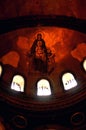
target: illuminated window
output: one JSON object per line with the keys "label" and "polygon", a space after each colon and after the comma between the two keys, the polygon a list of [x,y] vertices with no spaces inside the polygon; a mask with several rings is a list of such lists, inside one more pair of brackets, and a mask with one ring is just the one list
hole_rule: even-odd
{"label": "illuminated window", "polygon": [[2,74],[2,65],[0,65],[0,78]]}
{"label": "illuminated window", "polygon": [[49,81],[45,79],[42,79],[38,81],[37,84],[37,95],[40,96],[46,96],[51,95],[51,90]]}
{"label": "illuminated window", "polygon": [[83,62],[83,67],[86,72],[86,58]]}
{"label": "illuminated window", "polygon": [[11,89],[22,92],[24,92],[24,86],[25,82],[23,77],[20,75],[15,75],[13,78],[11,86]]}
{"label": "illuminated window", "polygon": [[77,82],[74,76],[72,75],[74,74],[69,73],[65,73],[64,75],[63,73],[62,79],[63,85],[65,90],[68,90],[76,86],[77,86]]}

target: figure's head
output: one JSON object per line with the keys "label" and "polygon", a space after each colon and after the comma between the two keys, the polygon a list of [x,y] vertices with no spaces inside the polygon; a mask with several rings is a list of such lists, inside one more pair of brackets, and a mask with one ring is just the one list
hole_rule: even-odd
{"label": "figure's head", "polygon": [[38,33],[40,34],[37,34],[37,40],[41,40],[42,38],[42,34]]}

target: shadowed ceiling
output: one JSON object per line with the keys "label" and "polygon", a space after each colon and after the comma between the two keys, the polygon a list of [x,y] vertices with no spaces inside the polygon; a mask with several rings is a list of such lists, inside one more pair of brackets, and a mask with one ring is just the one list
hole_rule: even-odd
{"label": "shadowed ceiling", "polygon": [[0,19],[6,19],[13,18],[21,16],[36,15],[61,15],[72,16],[77,18],[86,19],[86,0],[52,0],[54,1],[50,0],[4,0],[6,1],[1,0],[0,3]]}

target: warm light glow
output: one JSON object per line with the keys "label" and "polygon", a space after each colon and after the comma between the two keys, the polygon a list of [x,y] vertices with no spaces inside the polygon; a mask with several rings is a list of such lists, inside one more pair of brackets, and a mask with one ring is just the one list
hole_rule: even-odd
{"label": "warm light glow", "polygon": [[0,130],[6,130],[4,125],[0,120]]}
{"label": "warm light glow", "polygon": [[63,85],[65,90],[68,90],[76,86],[77,86],[77,82],[73,75],[74,74],[69,73],[65,73],[64,75],[63,73],[62,79]]}
{"label": "warm light glow", "polygon": [[14,76],[12,81],[11,88],[12,89],[18,91],[24,92],[24,78],[22,76],[18,75]]}
{"label": "warm light glow", "polygon": [[20,57],[18,53],[16,52],[18,51],[11,51],[2,56],[1,61],[3,64],[8,64],[16,68],[18,67],[18,65]]}
{"label": "warm light glow", "polygon": [[50,85],[49,81],[45,79],[40,79],[42,80],[38,81],[37,86],[37,95],[40,96],[46,96],[51,95],[51,92]]}
{"label": "warm light glow", "polygon": [[0,77],[2,73],[2,66],[0,64]]}
{"label": "warm light glow", "polygon": [[83,67],[86,72],[86,58],[83,63]]}

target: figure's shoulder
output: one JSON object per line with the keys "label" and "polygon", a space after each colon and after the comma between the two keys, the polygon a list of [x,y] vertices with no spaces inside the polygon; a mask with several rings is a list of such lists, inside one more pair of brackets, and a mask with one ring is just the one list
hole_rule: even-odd
{"label": "figure's shoulder", "polygon": [[45,43],[45,40],[43,39],[40,40],[44,43]]}

